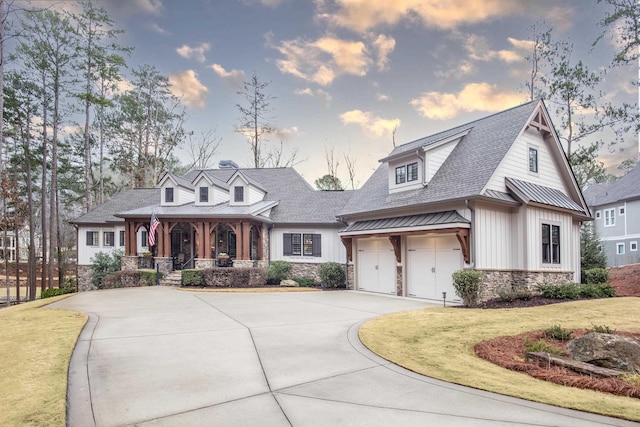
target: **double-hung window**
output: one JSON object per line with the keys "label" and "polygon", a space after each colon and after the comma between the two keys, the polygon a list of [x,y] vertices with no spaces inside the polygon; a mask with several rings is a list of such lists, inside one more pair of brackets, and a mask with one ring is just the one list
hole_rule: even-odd
{"label": "double-hung window", "polygon": [[125,232],[124,230],[120,230],[119,233],[119,246],[124,247],[125,245]]}
{"label": "double-hung window", "polygon": [[89,246],[99,246],[99,235],[98,231],[87,231],[86,234],[86,245]]}
{"label": "double-hung window", "polygon": [[234,202],[244,202],[244,187],[242,186],[235,186],[234,189]]}
{"label": "double-hung window", "polygon": [[141,230],[140,234],[141,236],[141,247],[147,247],[149,246],[148,237],[148,231],[146,230]]}
{"label": "double-hung window", "polygon": [[542,263],[549,264],[551,263],[556,264],[560,264],[560,225],[542,224]]}
{"label": "double-hung window", "polygon": [[115,246],[115,233],[112,231],[105,231],[103,234],[103,245],[106,247],[111,247]]}
{"label": "double-hung window", "polygon": [[538,150],[535,148],[530,147],[529,150],[529,171],[534,173],[538,173]]}
{"label": "double-hung window", "polygon": [[615,226],[615,208],[610,208],[612,209],[608,209],[604,210],[604,226],[607,227],[611,227]]}
{"label": "double-hung window", "polygon": [[166,187],[165,190],[165,202],[168,203],[173,203],[174,201],[174,188],[172,187]]}
{"label": "double-hung window", "polygon": [[284,233],[283,238],[283,255],[288,256],[304,256],[321,257],[321,235],[312,233]]}
{"label": "double-hung window", "polygon": [[209,200],[209,187],[205,186],[201,186],[203,187],[199,187],[199,201],[202,203],[207,203]]}

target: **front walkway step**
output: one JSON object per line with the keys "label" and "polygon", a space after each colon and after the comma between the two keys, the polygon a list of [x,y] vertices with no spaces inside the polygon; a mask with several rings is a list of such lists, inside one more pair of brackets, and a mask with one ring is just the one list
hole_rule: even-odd
{"label": "front walkway step", "polygon": [[182,272],[178,270],[169,273],[163,277],[160,281],[160,285],[165,286],[180,286],[181,284],[181,276]]}

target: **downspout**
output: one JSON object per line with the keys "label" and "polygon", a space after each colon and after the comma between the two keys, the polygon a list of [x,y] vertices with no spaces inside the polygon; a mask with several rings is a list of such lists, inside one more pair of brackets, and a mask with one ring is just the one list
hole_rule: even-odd
{"label": "downspout", "polygon": [[465,199],[465,206],[470,210],[471,214],[471,227],[469,231],[470,260],[470,264],[471,268],[475,268],[475,241],[474,237],[475,217],[475,208],[472,207],[468,199]]}
{"label": "downspout", "polygon": [[425,152],[421,149],[416,149],[416,154],[421,161],[422,159],[423,170],[422,185],[423,187],[427,187],[428,183],[426,180],[427,171],[426,168],[426,157],[423,153]]}

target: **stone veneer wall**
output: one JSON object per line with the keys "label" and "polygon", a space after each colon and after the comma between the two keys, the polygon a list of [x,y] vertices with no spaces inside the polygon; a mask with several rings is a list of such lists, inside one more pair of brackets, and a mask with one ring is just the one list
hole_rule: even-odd
{"label": "stone veneer wall", "polygon": [[300,277],[298,278],[306,277],[310,277],[319,283],[319,276],[317,271],[321,264],[319,263],[296,263],[292,262],[291,265],[290,277],[293,278]]}
{"label": "stone veneer wall", "polygon": [[138,256],[124,256],[124,254],[121,258],[121,270],[137,270],[139,261],[138,260]]}
{"label": "stone veneer wall", "polygon": [[196,258],[194,261],[194,265],[195,269],[199,269],[212,268],[216,266],[216,260],[214,259],[209,259],[203,258],[205,259]]}
{"label": "stone veneer wall", "polygon": [[396,268],[396,295],[399,296],[403,296],[403,269],[402,265],[397,265]]}
{"label": "stone veneer wall", "polygon": [[350,261],[347,265],[347,289],[351,290],[355,290],[355,274],[354,263]]}
{"label": "stone veneer wall", "polygon": [[92,275],[92,271],[91,266],[87,265],[77,265],[78,292],[89,291],[97,288],[91,283]]}
{"label": "stone veneer wall", "polygon": [[165,275],[169,273],[173,270],[173,258],[169,257],[155,257],[154,260],[155,264],[157,267],[158,271],[164,274]]}
{"label": "stone veneer wall", "polygon": [[528,290],[537,294],[537,285],[558,285],[573,282],[573,272],[535,271],[492,270],[481,270],[484,274],[483,292],[481,300],[484,301],[498,296],[498,292],[502,290],[511,291],[519,291]]}

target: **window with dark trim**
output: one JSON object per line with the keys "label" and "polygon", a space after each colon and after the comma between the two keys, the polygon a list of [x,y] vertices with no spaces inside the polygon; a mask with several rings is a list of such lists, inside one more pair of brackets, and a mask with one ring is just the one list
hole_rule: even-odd
{"label": "window with dark trim", "polygon": [[199,201],[205,203],[209,201],[209,187],[203,186],[201,187],[199,187]]}
{"label": "window with dark trim", "polygon": [[242,186],[235,186],[234,189],[234,201],[237,202],[244,202],[244,187]]}
{"label": "window with dark trim", "polygon": [[560,264],[560,226],[547,224],[542,224],[542,263],[547,263]]}
{"label": "window with dark trim", "polygon": [[406,182],[406,167],[403,165],[404,166],[396,167],[395,172],[395,176],[396,184],[402,184]]}
{"label": "window with dark trim", "polygon": [[146,230],[142,230],[140,234],[141,234],[141,247],[148,247],[148,231]]}
{"label": "window with dark trim", "polygon": [[530,147],[529,150],[529,171],[532,172],[537,173],[538,171],[538,150]]}
{"label": "window with dark trim", "polygon": [[304,256],[321,257],[321,234],[303,233],[284,233],[283,238],[283,255],[288,256]]}
{"label": "window with dark trim", "polygon": [[89,246],[99,246],[99,235],[98,231],[87,231],[86,234],[86,245]]}
{"label": "window with dark trim", "polygon": [[165,202],[168,203],[173,203],[174,199],[174,188],[172,187],[169,187],[165,188]]}
{"label": "window with dark trim", "polygon": [[124,245],[125,247],[125,232],[124,230],[120,230],[119,233],[119,246],[123,247]]}
{"label": "window with dark trim", "polygon": [[111,231],[107,231],[103,232],[103,246],[107,247],[111,247],[115,246],[115,233]]}
{"label": "window with dark trim", "polygon": [[418,180],[418,163],[414,162],[409,164],[396,167],[395,174],[396,184],[402,184],[404,183]]}

